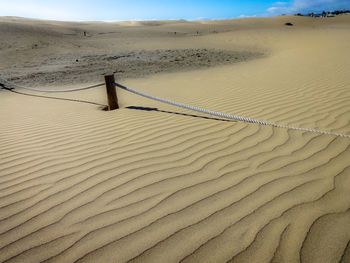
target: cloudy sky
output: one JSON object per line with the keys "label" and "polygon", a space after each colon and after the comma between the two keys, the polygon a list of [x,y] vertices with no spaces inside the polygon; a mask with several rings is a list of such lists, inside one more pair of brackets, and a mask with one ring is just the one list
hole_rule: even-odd
{"label": "cloudy sky", "polygon": [[18,16],[25,17],[58,20],[74,20],[78,21],[87,20],[102,20],[106,21],[129,20],[173,19],[216,19],[231,18],[251,16],[266,16],[302,12],[342,9],[350,9],[350,0],[283,0],[278,2],[269,0],[168,0],[73,0],[0,0],[0,16]]}
{"label": "cloudy sky", "polygon": [[268,13],[275,14],[287,13],[308,12],[320,12],[324,10],[328,11],[331,10],[350,9],[350,0],[295,0],[293,1],[287,1],[275,2],[272,6],[267,9]]}

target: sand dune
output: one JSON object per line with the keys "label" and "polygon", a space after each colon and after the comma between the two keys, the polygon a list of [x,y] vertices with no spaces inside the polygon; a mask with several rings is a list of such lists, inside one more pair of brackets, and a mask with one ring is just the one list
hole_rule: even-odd
{"label": "sand dune", "polygon": [[[101,106],[18,94],[0,89],[0,262],[306,262],[350,262],[350,139],[238,122],[220,121],[152,101],[118,90],[121,109],[110,112],[101,111]],[[148,62],[156,51],[167,49],[181,52],[188,49],[213,50],[226,54],[234,52],[265,55],[234,63],[219,63],[195,70],[177,66],[164,68],[159,75],[136,66],[131,72],[135,75],[125,77],[121,71],[117,75],[125,84],[155,95],[214,110],[303,127],[315,128],[350,135],[350,62],[348,54],[350,39],[350,16],[341,16],[327,20],[290,17],[229,21],[195,22],[125,25],[121,23],[71,23],[27,21],[3,18],[0,23],[0,31],[9,37],[1,41],[1,78],[12,78],[16,83],[41,88],[64,88],[70,80],[73,86],[84,86],[74,67],[76,56],[109,56],[133,52],[146,52]],[[17,90],[24,93],[73,99],[106,104],[104,87],[80,92],[49,94]],[[81,74],[92,74],[86,84],[101,82],[104,69],[95,76],[93,65]],[[152,112],[125,108],[129,106],[155,107],[161,110]],[[93,36],[87,38],[63,35],[85,30]],[[55,76],[54,72],[65,67],[68,73]],[[32,50],[32,44],[41,40],[43,45]],[[283,25],[289,20],[296,25],[290,28]],[[97,34],[121,30],[122,37],[113,33]],[[202,29],[201,36],[192,33]],[[167,32],[183,32],[179,36]],[[53,83],[46,83],[49,75]],[[138,72],[143,77],[134,79]]]}

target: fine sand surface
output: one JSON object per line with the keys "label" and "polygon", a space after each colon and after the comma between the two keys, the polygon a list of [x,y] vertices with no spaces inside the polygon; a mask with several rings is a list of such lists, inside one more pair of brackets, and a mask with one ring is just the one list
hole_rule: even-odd
{"label": "fine sand surface", "polygon": [[[165,105],[119,90],[118,95],[121,109],[109,112],[100,110],[107,104],[104,87],[69,93],[41,93],[15,89],[31,96],[0,90],[0,262],[267,262],[350,262],[350,138],[304,132],[245,123],[215,120],[206,116]],[[350,15],[324,19],[289,17],[224,21],[188,22],[183,21],[104,23],[66,23],[7,18],[0,18],[0,77],[24,86],[46,89],[68,89],[103,82],[102,75],[115,72],[122,83],[157,96],[214,110],[301,127],[313,128],[350,135]],[[36,95],[93,102],[99,105],[40,97]],[[152,107],[160,111],[128,110],[129,106]],[[293,22],[293,27],[284,26],[285,22]]]}

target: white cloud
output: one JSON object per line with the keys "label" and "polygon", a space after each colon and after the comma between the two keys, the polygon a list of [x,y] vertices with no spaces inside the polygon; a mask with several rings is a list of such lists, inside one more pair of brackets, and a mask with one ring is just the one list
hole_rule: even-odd
{"label": "white cloud", "polygon": [[269,8],[268,7],[267,11],[272,14],[288,13],[291,11],[290,8],[286,7],[273,6]]}
{"label": "white cloud", "polygon": [[257,15],[248,15],[242,14],[238,17],[241,18],[250,18],[257,17]]}
{"label": "white cloud", "polygon": [[273,14],[280,14],[285,13],[287,14],[299,12],[317,12],[325,10],[327,11],[329,10],[350,9],[350,0],[295,0],[290,4],[283,2],[278,2],[274,3],[271,7],[267,9],[268,13]]}
{"label": "white cloud", "polygon": [[0,0],[0,16],[15,16],[28,17],[46,19],[69,20],[73,20],[76,16],[75,14],[66,10],[61,7],[49,7],[35,3],[32,1],[2,1]]}
{"label": "white cloud", "polygon": [[274,5],[277,6],[287,6],[288,4],[288,2],[275,2]]}

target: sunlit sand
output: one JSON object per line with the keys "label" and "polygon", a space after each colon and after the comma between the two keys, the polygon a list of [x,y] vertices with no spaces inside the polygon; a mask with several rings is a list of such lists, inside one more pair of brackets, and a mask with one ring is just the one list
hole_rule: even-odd
{"label": "sunlit sand", "polygon": [[[240,122],[213,120],[207,116],[152,101],[118,89],[119,111],[102,111],[107,102],[105,87],[76,92],[48,94],[15,89],[27,94],[88,101],[97,104],[51,99],[19,94],[0,89],[0,262],[128,262],[350,262],[350,138],[291,130]],[[0,77],[20,85],[42,89],[58,89],[77,88],[103,82],[103,75],[115,73],[117,80],[126,85],[157,96],[217,111],[301,127],[310,128],[350,135],[350,15],[344,15],[333,18],[321,19],[299,17],[287,17],[200,22],[65,23],[0,18]],[[129,106],[156,108],[160,111],[128,110]],[[288,21],[295,26],[284,26]]]}

